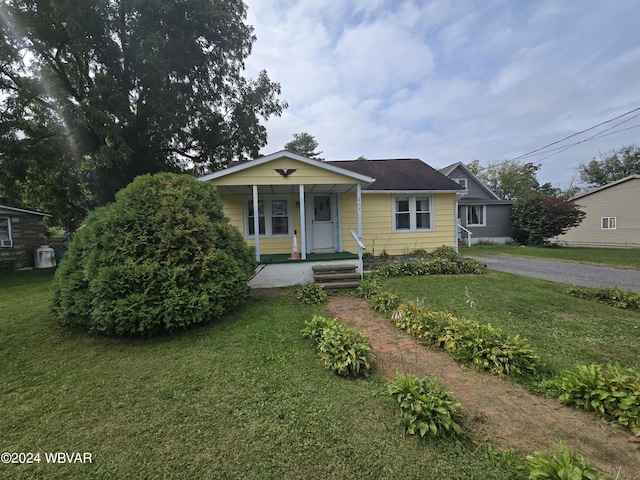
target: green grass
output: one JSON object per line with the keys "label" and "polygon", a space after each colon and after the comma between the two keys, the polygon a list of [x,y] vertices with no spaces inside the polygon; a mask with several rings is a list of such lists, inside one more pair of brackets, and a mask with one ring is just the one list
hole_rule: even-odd
{"label": "green grass", "polygon": [[594,263],[626,268],[640,269],[640,249],[636,248],[625,249],[621,248],[570,247],[529,247],[510,245],[491,245],[481,246],[465,247],[460,249],[460,253],[465,256],[479,256],[500,254],[502,253],[534,257],[543,258]]}
{"label": "green grass", "polygon": [[[619,362],[622,366],[640,369],[640,312],[623,310],[592,301],[575,298],[566,294],[568,286],[506,273],[490,271],[483,275],[434,276],[393,278],[386,281],[383,288],[398,294],[403,301],[422,300],[430,310],[448,312],[459,318],[465,318],[492,324],[512,336],[517,334],[529,339],[532,347],[541,357],[545,365],[555,374],[578,363],[608,363]],[[473,301],[475,308],[470,307],[469,299]]]}
{"label": "green grass", "polygon": [[3,363],[0,393],[0,452],[92,452],[93,464],[79,465],[34,465],[0,465],[0,478],[201,479],[285,479],[290,478],[321,479],[397,478],[506,479],[522,478],[518,457],[491,454],[488,448],[448,441],[406,439],[386,385],[380,378],[353,381],[336,377],[322,368],[312,346],[299,335],[305,321],[318,312],[317,307],[298,305],[290,292],[278,296],[250,298],[239,310],[214,323],[172,336],[149,340],[122,340],[99,337],[60,327],[48,312],[51,271],[12,272],[0,275],[0,352]]}

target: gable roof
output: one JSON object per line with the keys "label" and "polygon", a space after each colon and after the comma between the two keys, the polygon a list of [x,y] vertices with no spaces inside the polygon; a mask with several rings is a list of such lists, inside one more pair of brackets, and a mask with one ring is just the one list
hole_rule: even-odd
{"label": "gable roof", "polygon": [[572,197],[572,201],[598,192],[618,185],[634,179],[640,179],[640,174],[635,174],[623,178],[605,185],[595,188],[587,192],[582,193]]}
{"label": "gable roof", "polygon": [[50,217],[53,215],[47,213],[29,210],[24,209],[20,208],[12,207],[5,205],[0,204],[0,210],[6,210],[24,213],[43,216],[44,217]]}
{"label": "gable roof", "polygon": [[427,191],[456,192],[464,190],[462,186],[443,175],[419,159],[410,158],[405,159],[359,160],[351,160],[324,162],[360,174],[375,178],[374,182],[365,187],[364,191]]}
{"label": "gable roof", "polygon": [[448,177],[457,169],[463,170],[465,174],[469,177],[483,190],[494,200],[512,203],[511,201],[507,201],[500,198],[496,193],[491,190],[467,168],[463,162],[457,162],[439,170],[442,173]]}
{"label": "gable roof", "polygon": [[344,169],[332,164],[334,162],[324,162],[306,157],[284,150],[265,156],[261,157],[251,161],[243,162],[233,162],[225,169],[219,170],[210,174],[199,177],[199,180],[206,181],[218,178],[276,160],[286,157],[315,167],[350,177],[357,181],[367,183],[371,183],[376,180],[369,176],[359,174],[349,170]]}

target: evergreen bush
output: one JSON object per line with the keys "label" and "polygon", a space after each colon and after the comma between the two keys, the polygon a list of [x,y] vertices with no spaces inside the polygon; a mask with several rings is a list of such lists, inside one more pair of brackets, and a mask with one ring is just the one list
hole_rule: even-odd
{"label": "evergreen bush", "polygon": [[88,216],[83,227],[79,229],[54,277],[51,309],[61,324],[82,327],[92,332],[120,336],[150,336],[182,329],[191,325],[210,321],[236,306],[246,294],[248,281],[255,268],[253,248],[248,246],[240,233],[223,214],[221,200],[214,186],[185,175],[164,173],[139,177],[117,194],[115,202],[97,209]]}

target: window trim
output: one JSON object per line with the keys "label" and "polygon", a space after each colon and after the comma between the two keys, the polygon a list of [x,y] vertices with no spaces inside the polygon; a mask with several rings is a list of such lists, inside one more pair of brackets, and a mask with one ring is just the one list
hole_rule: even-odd
{"label": "window trim", "polygon": [[[434,219],[434,202],[433,195],[425,194],[396,194],[392,196],[392,232],[394,233],[429,232],[434,231],[435,220]],[[417,228],[417,215],[416,200],[419,199],[428,199],[429,228]],[[396,219],[397,221],[397,213],[408,213],[406,212],[399,212],[397,209],[397,201],[407,199],[409,200],[409,215],[410,227],[407,229],[398,229]]]}
{"label": "window trim", "polygon": [[8,239],[6,239],[0,240],[0,248],[12,248],[13,246],[12,235],[11,217],[9,216],[0,216],[0,220],[6,219],[7,225],[7,231]]}
{"label": "window trim", "polygon": [[[293,229],[293,213],[291,195],[266,194],[268,195],[258,195],[258,201],[264,202],[265,234],[259,234],[259,238],[291,238]],[[271,219],[280,217],[272,215],[272,201],[285,201],[287,210],[287,234],[272,234],[272,228],[273,224]],[[253,205],[253,196],[249,195],[244,197],[243,204],[243,213],[244,235],[245,239],[253,239],[256,234],[249,234],[250,229],[249,224],[250,213],[252,213],[253,207],[249,208],[249,204]]]}
{"label": "window trim", "polygon": [[[483,205],[467,205],[466,213],[467,213],[466,217],[467,224],[465,225],[472,227],[485,227],[486,225],[486,205],[482,204]],[[470,209],[475,207],[477,208],[479,207],[481,208],[482,222],[480,223],[471,223],[469,222],[470,218]]]}
{"label": "window trim", "polygon": [[[600,226],[601,226],[601,230],[616,230],[617,228],[617,218],[615,217],[601,217]],[[606,228],[605,226],[605,219],[607,223],[607,224]]]}
{"label": "window trim", "polygon": [[459,184],[459,185],[464,187],[465,191],[461,193],[464,194],[466,194],[468,190],[468,179],[463,177],[459,177],[461,178],[452,178],[452,180]]}

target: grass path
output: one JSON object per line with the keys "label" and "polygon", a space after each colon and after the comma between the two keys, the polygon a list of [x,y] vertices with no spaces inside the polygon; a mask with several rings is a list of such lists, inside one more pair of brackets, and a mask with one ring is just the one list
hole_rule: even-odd
{"label": "grass path", "polygon": [[559,440],[563,440],[571,449],[580,453],[591,463],[620,480],[635,480],[639,478],[640,452],[638,445],[627,441],[628,431],[607,424],[590,414],[561,405],[556,400],[536,396],[520,386],[494,376],[465,369],[440,350],[419,345],[414,339],[394,327],[387,319],[371,310],[365,300],[351,297],[330,297],[327,307],[329,317],[336,317],[350,328],[358,330],[369,340],[378,362],[378,372],[389,379],[393,378],[397,370],[421,376],[426,375],[437,380],[451,390],[457,400],[461,401],[470,418],[472,428],[481,439],[526,453],[541,450],[552,454]]}

